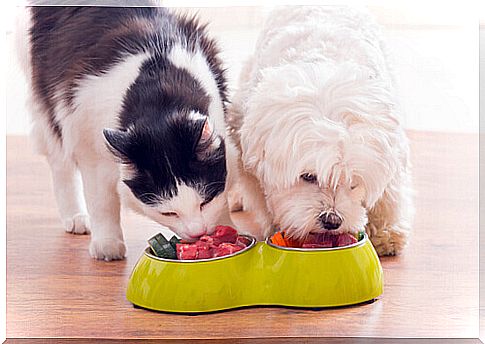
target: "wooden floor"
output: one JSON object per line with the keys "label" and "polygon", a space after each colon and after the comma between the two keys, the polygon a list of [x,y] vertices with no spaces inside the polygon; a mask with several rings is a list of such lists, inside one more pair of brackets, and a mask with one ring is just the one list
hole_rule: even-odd
{"label": "wooden floor", "polygon": [[335,337],[477,337],[478,331],[478,135],[467,135],[411,132],[417,214],[410,244],[403,256],[382,259],[385,277],[385,292],[375,303],[360,306],[316,311],[278,308],[252,308],[198,316],[168,315],[134,308],[125,298],[125,290],[130,272],[145,246],[146,239],[158,230],[157,226],[133,214],[123,213],[123,220],[129,255],[127,260],[109,263],[92,260],[87,251],[90,236],[74,236],[63,232],[58,218],[47,164],[42,157],[33,155],[25,137],[8,137],[7,144],[7,337],[65,337],[130,338],[219,338]]}

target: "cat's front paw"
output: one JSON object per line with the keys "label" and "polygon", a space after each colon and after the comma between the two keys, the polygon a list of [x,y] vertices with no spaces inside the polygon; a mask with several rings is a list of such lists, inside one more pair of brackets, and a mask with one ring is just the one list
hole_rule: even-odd
{"label": "cat's front paw", "polygon": [[89,251],[90,255],[95,259],[108,261],[115,260],[120,260],[125,258],[126,254],[126,247],[123,241],[118,239],[112,238],[101,238],[99,239],[93,239],[90,244]]}
{"label": "cat's front paw", "polygon": [[79,213],[71,217],[67,218],[64,219],[64,225],[66,232],[74,234],[90,234],[90,224],[89,217],[87,214]]}

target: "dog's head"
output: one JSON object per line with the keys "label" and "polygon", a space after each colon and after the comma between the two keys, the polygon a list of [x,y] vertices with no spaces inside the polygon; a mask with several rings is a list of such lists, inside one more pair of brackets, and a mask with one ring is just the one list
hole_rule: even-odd
{"label": "dog's head", "polygon": [[400,139],[399,123],[392,114],[392,103],[386,86],[376,80],[367,72],[352,66],[346,66],[333,70],[313,64],[279,66],[262,72],[259,85],[248,102],[247,114],[241,132],[242,159],[245,168],[258,177],[266,195],[267,203],[275,224],[296,237],[303,237],[310,232],[329,230],[344,232],[355,232],[363,229],[367,222],[367,209],[371,208],[382,195],[399,165],[395,147]]}

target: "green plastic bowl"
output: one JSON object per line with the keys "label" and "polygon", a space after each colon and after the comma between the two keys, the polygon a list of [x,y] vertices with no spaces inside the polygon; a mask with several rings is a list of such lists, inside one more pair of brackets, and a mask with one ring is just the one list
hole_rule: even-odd
{"label": "green plastic bowl", "polygon": [[277,247],[268,242],[257,242],[253,237],[251,243],[246,249],[229,256],[211,259],[192,261],[167,260],[153,256],[148,247],[135,266],[129,281],[127,291],[127,299],[137,306],[157,311],[189,313],[211,312],[247,306],[267,305],[316,308],[341,306],[356,304],[372,300],[383,292],[383,274],[379,259],[366,234],[361,241],[349,246],[337,248],[306,249]]}

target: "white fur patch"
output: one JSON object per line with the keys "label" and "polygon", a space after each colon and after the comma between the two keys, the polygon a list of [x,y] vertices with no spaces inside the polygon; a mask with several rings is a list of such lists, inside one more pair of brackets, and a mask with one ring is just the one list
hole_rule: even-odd
{"label": "white fur patch", "polygon": [[211,98],[211,101],[209,105],[209,116],[214,121],[216,133],[225,138],[226,136],[226,132],[224,118],[224,113],[218,87],[213,74],[210,69],[207,60],[200,51],[192,53],[183,48],[179,43],[173,47],[168,56],[169,60],[178,68],[182,68],[188,71],[194,78],[200,82],[203,88]]}
{"label": "white fur patch", "polygon": [[206,118],[206,116],[202,115],[200,112],[196,111],[191,111],[189,115],[189,118],[194,121],[205,120]]}
{"label": "white fur patch", "polygon": [[241,86],[242,97],[237,98],[241,103],[234,106],[245,110],[241,133],[242,158],[244,167],[256,175],[266,186],[273,189],[288,188],[297,182],[301,174],[306,172],[316,174],[321,184],[335,189],[342,179],[348,184],[354,176],[362,178],[366,191],[366,204],[371,207],[378,199],[396,171],[403,162],[396,152],[403,139],[395,111],[387,68],[380,46],[378,31],[372,21],[366,16],[348,9],[337,7],[302,7],[277,10],[267,23],[258,42],[257,53],[252,61],[253,70],[248,72],[251,77]]}
{"label": "white fur patch", "polygon": [[25,74],[27,80],[30,85],[32,73],[32,68],[30,60],[31,52],[30,54],[31,46],[30,41],[29,30],[32,26],[32,22],[31,17],[30,8],[22,6],[16,6],[16,20],[15,24],[14,37],[15,47],[20,66]]}
{"label": "white fur patch", "polygon": [[[219,219],[225,214],[222,214],[226,208],[226,201],[224,193],[216,197],[209,203],[200,208],[203,200],[197,190],[182,183],[177,184],[178,192],[174,197],[168,200],[161,200],[161,203],[153,206],[147,206],[134,197],[126,185],[120,183],[119,187],[120,193],[125,204],[138,213],[145,215],[157,222],[167,227],[184,239],[189,240],[199,237],[207,232],[209,233],[214,230],[215,226],[219,224]],[[163,215],[165,213],[172,213],[177,214],[172,216]]]}
{"label": "white fur patch", "polygon": [[59,100],[56,110],[56,118],[61,124],[63,135],[63,142],[68,154],[84,154],[78,151],[84,147],[91,147],[85,152],[94,152],[101,155],[106,154],[102,129],[116,127],[118,115],[121,110],[124,97],[127,91],[139,75],[139,70],[143,62],[150,57],[146,54],[129,55],[112,67],[106,72],[99,76],[89,75],[79,82],[74,99],[74,111]]}
{"label": "white fur patch", "polygon": [[[378,27],[369,15],[347,7],[325,6],[317,7],[303,6],[277,9],[270,14],[258,39],[255,52],[244,68],[239,87],[230,109],[236,123],[242,123],[240,130],[241,165],[245,173],[255,176],[262,188],[271,221],[284,229],[302,235],[319,228],[318,215],[329,208],[344,217],[339,231],[354,231],[362,229],[373,207],[381,207],[380,202],[390,203],[387,193],[408,183],[408,143],[399,121],[399,114],[394,101],[392,82]],[[406,217],[392,218],[394,214],[385,207],[385,221],[378,225],[381,231],[391,224],[399,221],[399,228],[409,221]],[[317,182],[308,184],[299,177],[304,173],[311,173],[317,177]],[[264,208],[260,203],[250,208]],[[359,187],[352,189],[356,182]]]}
{"label": "white fur patch", "polygon": [[184,184],[177,184],[178,191],[176,196],[167,202],[162,206],[162,209],[166,209],[166,211],[175,211],[181,216],[185,215],[189,216],[198,212],[200,205],[203,200],[195,189]]}

